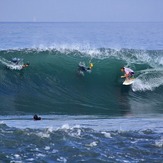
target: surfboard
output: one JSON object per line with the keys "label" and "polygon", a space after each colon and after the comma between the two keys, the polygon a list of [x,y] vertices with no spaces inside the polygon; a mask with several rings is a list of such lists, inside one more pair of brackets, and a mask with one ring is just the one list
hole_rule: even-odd
{"label": "surfboard", "polygon": [[136,79],[133,78],[131,79],[126,79],[123,83],[123,85],[131,85],[134,81]]}

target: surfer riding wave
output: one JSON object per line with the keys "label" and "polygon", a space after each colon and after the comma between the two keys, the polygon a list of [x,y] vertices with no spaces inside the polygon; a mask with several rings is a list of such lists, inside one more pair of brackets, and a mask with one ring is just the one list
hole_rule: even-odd
{"label": "surfer riding wave", "polygon": [[126,73],[122,76],[121,77],[121,78],[125,78],[129,80],[129,79],[134,78],[134,71],[132,69],[124,67],[121,68],[121,72],[122,72]]}

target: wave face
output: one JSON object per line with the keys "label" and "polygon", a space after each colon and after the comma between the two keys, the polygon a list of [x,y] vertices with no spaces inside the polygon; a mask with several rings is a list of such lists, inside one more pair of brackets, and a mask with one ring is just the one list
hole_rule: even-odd
{"label": "wave face", "polygon": [[[119,116],[129,114],[152,114],[162,112],[163,90],[163,50],[144,50],[124,49],[118,50],[102,48],[94,49],[55,48],[35,48],[33,49],[1,50],[0,53],[0,71],[1,76],[0,93],[1,98],[0,105],[1,114],[21,114],[38,113],[49,114],[53,113],[60,114],[91,114],[89,115],[99,114],[111,116]],[[123,65],[132,68],[135,72],[136,80],[132,86],[122,86],[122,82],[120,69]],[[94,65],[91,73],[85,73],[85,75],[80,75],[77,71],[78,65],[81,61],[86,63],[87,66],[91,61]],[[17,67],[11,64],[10,60],[15,57],[21,58],[26,62],[30,62],[30,66],[26,69],[20,70],[19,66]]]}

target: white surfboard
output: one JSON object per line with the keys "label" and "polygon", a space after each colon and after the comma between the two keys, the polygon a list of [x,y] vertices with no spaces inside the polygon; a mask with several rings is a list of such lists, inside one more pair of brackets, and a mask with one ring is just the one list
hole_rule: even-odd
{"label": "white surfboard", "polygon": [[134,81],[136,79],[133,78],[131,79],[126,79],[123,83],[123,85],[131,85]]}

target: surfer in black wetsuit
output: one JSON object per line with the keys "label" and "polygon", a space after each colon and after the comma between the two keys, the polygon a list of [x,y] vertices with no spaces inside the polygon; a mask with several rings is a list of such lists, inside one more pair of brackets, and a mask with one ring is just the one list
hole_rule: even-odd
{"label": "surfer in black wetsuit", "polygon": [[41,117],[39,117],[35,114],[33,117],[34,120],[41,120]]}
{"label": "surfer in black wetsuit", "polygon": [[87,67],[86,68],[85,64],[80,62],[78,66],[78,72],[83,74],[85,72],[91,72],[92,68],[93,68],[93,64],[91,62],[90,65],[91,66]]}

